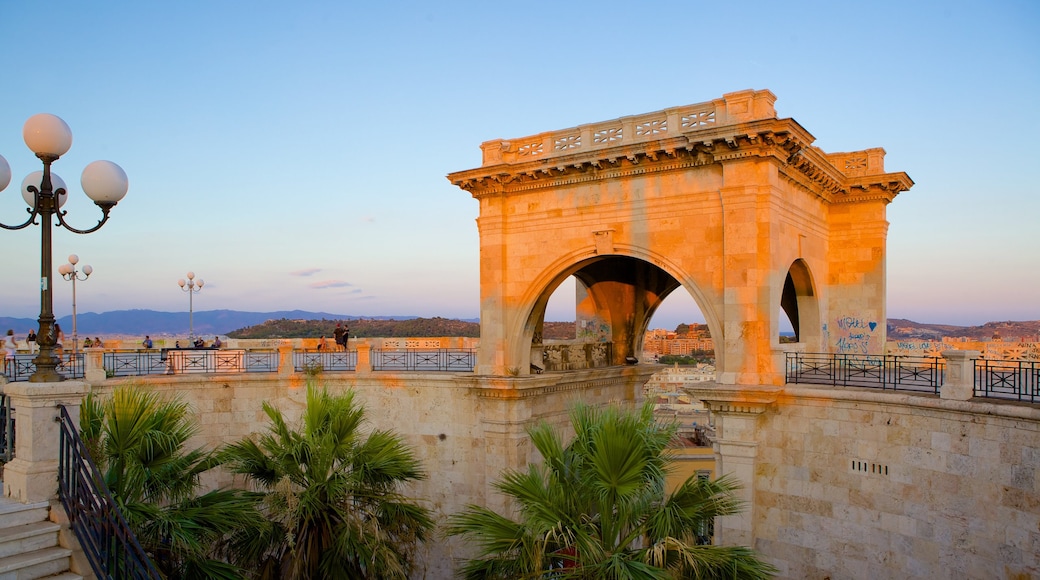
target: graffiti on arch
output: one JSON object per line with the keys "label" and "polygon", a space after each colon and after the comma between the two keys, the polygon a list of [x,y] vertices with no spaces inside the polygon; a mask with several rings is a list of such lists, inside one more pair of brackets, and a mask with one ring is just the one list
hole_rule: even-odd
{"label": "graffiti on arch", "polygon": [[878,323],[872,319],[855,315],[845,315],[838,317],[830,327],[825,324],[823,329],[825,336],[828,336],[837,353],[846,354],[869,354],[872,350],[880,352],[880,349],[871,348],[877,344],[879,339],[877,331]]}

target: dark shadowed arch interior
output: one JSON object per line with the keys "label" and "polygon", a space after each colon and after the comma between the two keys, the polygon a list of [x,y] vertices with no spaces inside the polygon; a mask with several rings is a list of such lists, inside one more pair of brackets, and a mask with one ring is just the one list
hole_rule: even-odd
{"label": "dark shadowed arch interior", "polygon": [[[611,255],[592,258],[576,264],[558,277],[551,286],[545,289],[543,298],[537,302],[543,306],[533,309],[527,326],[534,329],[535,342],[539,342],[545,314],[545,305],[556,288],[571,275],[575,280],[574,319],[577,325],[576,333],[589,342],[610,343],[609,364],[624,364],[633,362],[641,355],[644,337],[654,313],[669,294],[682,286],[673,276],[658,266],[640,259],[626,256]],[[537,360],[532,352],[532,364],[537,364]]]}
{"label": "dark shadowed arch interior", "polygon": [[794,333],[796,342],[802,342],[805,338],[803,331],[815,324],[818,325],[819,318],[812,278],[807,265],[803,260],[798,259],[790,267],[787,274],[781,296],[781,307],[791,323]]}

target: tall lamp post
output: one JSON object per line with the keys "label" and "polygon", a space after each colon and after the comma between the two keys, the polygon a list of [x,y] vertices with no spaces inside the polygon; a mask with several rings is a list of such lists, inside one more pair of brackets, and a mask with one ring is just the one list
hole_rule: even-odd
{"label": "tall lamp post", "polygon": [[[59,267],[59,274],[66,280],[72,282],[72,328],[73,350],[73,360],[77,360],[78,348],[77,321],[76,296],[76,281],[86,281],[89,277],[93,270],[90,265],[84,265],[80,271],[76,271],[76,266],[79,260],[77,254],[73,254],[68,257],[69,262]],[[83,275],[82,279],[78,276],[81,271]]]}
{"label": "tall lamp post", "polygon": [[[78,234],[88,234],[101,228],[108,220],[110,211],[125,195],[128,189],[127,175],[119,166],[109,161],[95,161],[87,165],[81,176],[81,185],[84,192],[102,210],[102,217],[94,227],[83,230],[72,227],[63,219],[67,212],[60,209],[68,195],[64,182],[51,171],[51,164],[67,152],[72,145],[72,134],[67,124],[57,116],[41,113],[28,118],[23,128],[23,138],[27,146],[43,162],[43,170],[30,173],[22,183],[22,195],[29,207],[27,220],[20,225],[10,226],[0,222],[0,227],[10,230],[22,229],[32,225],[41,225],[41,306],[37,339],[40,351],[34,361],[36,369],[29,378],[29,382],[60,382],[65,377],[56,371],[61,361],[54,355],[56,340],[54,325],[52,282],[52,228],[55,217],[59,226]],[[7,187],[11,178],[10,165],[0,156],[0,191]]]}
{"label": "tall lamp post", "polygon": [[188,293],[189,297],[189,340],[194,339],[193,324],[193,295],[201,291],[204,284],[202,279],[195,280],[195,276],[194,272],[190,271],[186,273],[187,281],[184,279],[179,279],[178,284],[182,290]]}

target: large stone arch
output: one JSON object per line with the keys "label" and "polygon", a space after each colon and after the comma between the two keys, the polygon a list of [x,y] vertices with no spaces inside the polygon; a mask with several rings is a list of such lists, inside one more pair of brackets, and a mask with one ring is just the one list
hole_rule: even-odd
{"label": "large stone arch", "polygon": [[[520,302],[529,305],[528,310],[519,310],[513,320],[507,323],[507,335],[519,337],[509,348],[516,349],[513,355],[520,361],[516,368],[533,368],[539,366],[539,336],[549,298],[564,280],[573,275],[580,284],[575,302],[577,322],[605,323],[609,328],[609,340],[612,345],[611,354],[615,365],[628,364],[641,353],[645,333],[656,310],[673,291],[687,291],[701,310],[710,331],[721,333],[721,321],[711,305],[719,301],[707,296],[692,279],[680,280],[681,270],[666,257],[642,252],[637,248],[615,248],[616,253],[600,255],[591,247],[572,252],[533,279]],[[525,352],[531,355],[526,361],[523,357]]]}
{"label": "large stone arch", "polygon": [[[660,269],[692,293],[707,318],[716,347],[719,384],[782,384],[784,350],[779,343],[779,324],[787,278],[811,272],[814,285],[795,285],[794,304],[818,314],[799,316],[799,334],[819,342],[819,350],[883,352],[885,337],[885,301],[886,205],[913,184],[905,173],[885,173],[883,149],[828,154],[812,145],[815,138],[794,120],[777,118],[771,91],[747,91],[728,94],[713,101],[509,140],[483,142],[483,162],[480,168],[449,174],[450,181],[470,193],[480,203],[481,337],[476,373],[483,375],[527,374],[530,367],[530,343],[551,282],[577,271],[596,286],[593,311],[610,311],[611,328],[631,334],[645,321],[648,308],[636,308],[637,299],[672,291],[675,287],[632,284],[655,271],[648,266],[608,256],[628,256]],[[622,350],[631,350],[636,341],[628,337]],[[622,265],[620,273],[605,267],[610,264]]]}

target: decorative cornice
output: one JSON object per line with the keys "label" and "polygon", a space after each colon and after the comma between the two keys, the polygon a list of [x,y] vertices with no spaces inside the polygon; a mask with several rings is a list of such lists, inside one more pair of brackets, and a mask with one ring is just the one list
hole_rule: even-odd
{"label": "decorative cornice", "polygon": [[751,158],[773,158],[784,176],[828,202],[845,203],[878,199],[888,201],[914,184],[905,173],[883,173],[884,149],[877,148],[856,152],[828,154],[811,145],[816,139],[793,119],[777,119],[771,103],[776,99],[769,91],[742,91],[708,102],[510,140],[489,141],[483,144],[484,160],[482,167],[448,174],[449,181],[479,199],[541,189],[726,163]]}
{"label": "decorative cornice", "polygon": [[694,386],[683,388],[685,392],[703,402],[711,412],[730,414],[761,414],[775,406],[780,392],[779,388],[715,385],[708,387]]}

